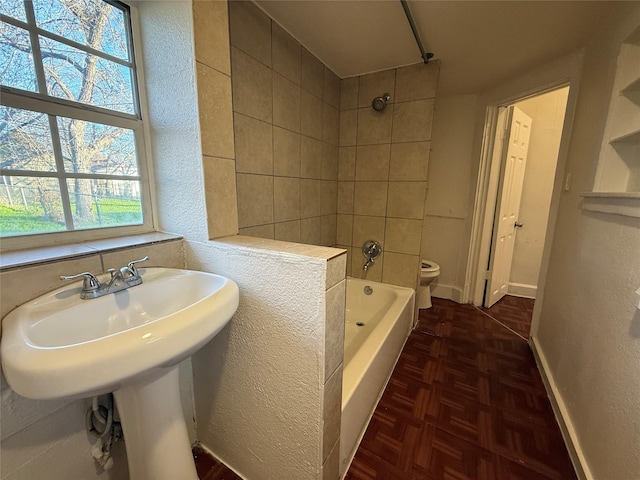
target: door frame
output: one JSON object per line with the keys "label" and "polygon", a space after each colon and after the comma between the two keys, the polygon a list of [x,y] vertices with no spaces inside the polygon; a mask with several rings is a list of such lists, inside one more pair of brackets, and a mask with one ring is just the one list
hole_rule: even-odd
{"label": "door frame", "polygon": [[507,107],[520,101],[564,87],[569,87],[566,109],[554,180],[553,190],[545,238],[537,294],[532,322],[532,333],[537,325],[544,292],[544,287],[561,196],[564,191],[565,181],[565,169],[577,97],[579,69],[574,66],[573,74],[562,80],[554,82],[489,103],[486,107],[485,118],[471,226],[470,248],[468,254],[463,302],[480,306],[482,305],[493,226],[495,208],[499,186],[501,149],[496,149],[496,135],[499,135],[498,124],[500,115]]}

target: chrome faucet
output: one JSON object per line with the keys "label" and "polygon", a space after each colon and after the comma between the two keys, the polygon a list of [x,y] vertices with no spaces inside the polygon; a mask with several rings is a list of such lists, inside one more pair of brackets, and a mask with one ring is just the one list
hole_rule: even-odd
{"label": "chrome faucet", "polygon": [[373,265],[374,261],[374,259],[373,258],[369,258],[365,263],[363,266],[363,271],[368,271],[369,268]]}
{"label": "chrome faucet", "polygon": [[124,290],[142,283],[142,279],[135,265],[141,262],[147,261],[150,257],[146,256],[144,258],[132,261],[118,270],[111,268],[107,270],[110,276],[109,282],[101,283],[96,276],[89,272],[85,272],[69,276],[61,276],[60,280],[73,280],[79,278],[83,278],[83,287],[80,296],[83,299],[88,299],[97,298],[112,293]]}
{"label": "chrome faucet", "polygon": [[376,259],[381,255],[382,251],[382,247],[380,243],[376,241],[372,240],[368,240],[363,244],[362,249],[363,255],[368,259],[363,266],[363,270],[366,272],[373,264]]}

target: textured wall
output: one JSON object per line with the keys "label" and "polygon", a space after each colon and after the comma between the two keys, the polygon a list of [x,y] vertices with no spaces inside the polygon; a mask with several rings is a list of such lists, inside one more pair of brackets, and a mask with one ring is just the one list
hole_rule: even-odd
{"label": "textured wall", "polygon": [[341,250],[311,246],[303,246],[241,236],[207,244],[187,242],[188,267],[198,269],[215,271],[234,279],[240,287],[240,305],[229,326],[193,357],[196,408],[199,439],[226,464],[247,479],[337,479],[338,473],[345,286],[345,255]]}
{"label": "textured wall", "polygon": [[251,2],[229,2],[235,143],[238,201],[238,219],[241,234],[274,239],[320,245],[334,245],[336,241],[336,205],[340,79]]}
{"label": "textured wall", "polygon": [[[362,244],[369,239],[377,240],[383,245],[384,253],[366,274],[367,278],[387,283],[415,288],[418,273],[427,184],[427,173],[438,70],[438,64],[434,62],[427,65],[419,64],[341,80],[340,140],[338,178],[338,245],[348,250],[351,256],[348,274],[359,278],[363,276],[362,266],[365,261],[361,251]],[[371,106],[372,99],[389,92],[391,99],[383,112],[375,112]]]}
{"label": "textured wall", "polygon": [[640,285],[640,219],[585,211],[581,207],[580,193],[592,190],[620,42],[640,23],[640,4],[626,4],[617,10],[617,15],[603,25],[604,29],[595,36],[586,51],[584,68],[568,157],[567,169],[573,174],[572,190],[562,196],[539,323],[534,326],[533,334],[539,350],[546,361],[548,373],[567,412],[583,455],[594,479],[636,479],[640,470],[640,348],[640,311],[634,307],[639,302],[634,292]]}
{"label": "textured wall", "polygon": [[[150,142],[153,165],[156,207],[159,214],[157,224],[160,230],[203,240],[209,238],[207,223],[202,221],[207,215],[203,176],[203,169],[198,110],[198,94],[196,88],[196,71],[194,66],[193,16],[190,2],[171,1],[161,2],[137,2],[140,14],[142,49],[144,53],[144,73],[149,116]],[[185,209],[175,206],[188,205]]]}

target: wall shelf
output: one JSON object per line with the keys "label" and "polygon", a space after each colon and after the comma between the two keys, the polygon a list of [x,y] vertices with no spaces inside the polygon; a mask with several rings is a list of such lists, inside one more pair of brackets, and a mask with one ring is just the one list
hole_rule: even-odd
{"label": "wall shelf", "polygon": [[587,192],[580,195],[583,197],[582,208],[585,210],[640,218],[640,192]]}
{"label": "wall shelf", "polygon": [[[630,216],[640,216],[637,205],[640,197],[640,25],[622,42],[617,62],[616,72],[602,145],[592,195],[584,194],[583,209],[612,213],[631,212]],[[629,193],[634,195],[618,195],[622,193]]]}
{"label": "wall shelf", "polygon": [[630,82],[627,86],[620,90],[620,94],[627,95],[632,94],[640,92],[640,78],[636,78],[636,79]]}
{"label": "wall shelf", "polygon": [[636,144],[640,142],[640,129],[624,134],[611,139],[609,143],[613,144],[614,143],[627,143]]}

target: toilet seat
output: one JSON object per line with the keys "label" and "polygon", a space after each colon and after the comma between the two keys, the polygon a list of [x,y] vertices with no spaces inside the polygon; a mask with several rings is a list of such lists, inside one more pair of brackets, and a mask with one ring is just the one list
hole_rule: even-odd
{"label": "toilet seat", "polygon": [[424,273],[434,273],[439,271],[440,269],[439,265],[433,261],[422,259],[421,264],[421,272]]}

